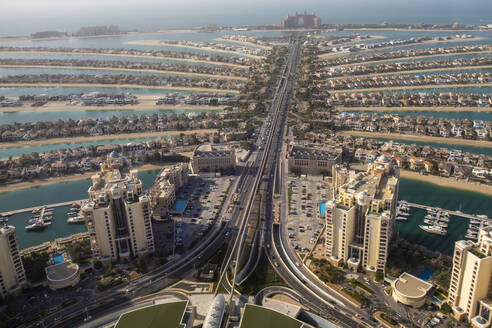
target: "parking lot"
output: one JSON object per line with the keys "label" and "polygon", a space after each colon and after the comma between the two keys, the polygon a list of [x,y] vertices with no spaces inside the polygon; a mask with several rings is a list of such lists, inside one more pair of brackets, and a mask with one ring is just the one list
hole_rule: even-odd
{"label": "parking lot", "polygon": [[174,251],[179,253],[188,249],[194,241],[204,236],[214,223],[220,208],[223,199],[226,195],[226,192],[232,180],[230,177],[207,178],[197,177],[192,177],[187,185],[184,186],[176,195],[176,200],[186,200],[187,203],[182,215],[176,213],[173,217],[173,221],[168,228],[168,234],[172,235],[174,231],[175,246]]}
{"label": "parking lot", "polygon": [[288,221],[289,238],[292,245],[298,253],[307,254],[315,244],[321,233],[325,224],[324,219],[320,218],[319,205],[323,202],[330,200],[332,196],[330,184],[324,181],[322,176],[302,176],[300,177],[288,176],[289,192],[289,200],[290,198]]}

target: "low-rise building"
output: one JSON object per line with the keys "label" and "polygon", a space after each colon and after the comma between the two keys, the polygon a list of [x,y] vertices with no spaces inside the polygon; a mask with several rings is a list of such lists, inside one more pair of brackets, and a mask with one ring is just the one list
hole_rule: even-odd
{"label": "low-rise building", "polygon": [[236,161],[235,151],[228,144],[202,144],[197,147],[194,152],[191,164],[192,170],[194,174],[204,173],[223,172],[231,171],[235,169]]}
{"label": "low-rise building", "polygon": [[293,172],[296,171],[301,174],[318,174],[331,175],[333,165],[340,163],[341,159],[342,150],[334,148],[324,148],[306,147],[298,145],[292,145],[288,155],[288,163],[289,171]]}

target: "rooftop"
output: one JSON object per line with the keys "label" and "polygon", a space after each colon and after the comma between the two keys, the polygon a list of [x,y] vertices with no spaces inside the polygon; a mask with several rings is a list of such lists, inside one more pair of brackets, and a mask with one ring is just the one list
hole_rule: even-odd
{"label": "rooftop", "polygon": [[269,309],[259,306],[250,304],[246,304],[242,318],[241,317],[240,328],[299,328],[303,326],[302,322],[296,319],[292,318],[274,310]]}
{"label": "rooftop", "polygon": [[399,293],[404,295],[410,298],[415,298],[424,297],[427,293],[432,287],[432,284],[424,281],[408,273],[405,272],[400,275],[400,277],[394,281],[394,287]]}
{"label": "rooftop", "polygon": [[70,278],[75,275],[79,271],[79,267],[77,264],[70,262],[63,262],[56,264],[52,265],[45,268],[46,274],[48,281],[62,281]]}
{"label": "rooftop", "polygon": [[197,147],[194,152],[194,157],[214,157],[229,156],[235,152],[226,144],[202,144]]}
{"label": "rooftop", "polygon": [[146,307],[122,314],[114,328],[182,328],[186,326],[181,322],[187,306],[188,301],[178,301],[175,302],[153,305]]}
{"label": "rooftop", "polygon": [[331,160],[335,158],[340,155],[340,150],[334,149],[329,149],[311,148],[299,146],[293,146],[290,152],[289,156],[297,159],[320,160]]}

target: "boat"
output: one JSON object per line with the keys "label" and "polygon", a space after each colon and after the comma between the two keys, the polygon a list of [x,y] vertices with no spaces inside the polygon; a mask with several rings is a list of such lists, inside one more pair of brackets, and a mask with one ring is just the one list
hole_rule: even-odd
{"label": "boat", "polygon": [[51,219],[54,217],[50,216],[44,216],[43,219],[44,222],[48,222],[53,220]]}
{"label": "boat", "polygon": [[432,225],[436,222],[435,221],[431,219],[424,219],[424,223]]}
{"label": "boat", "polygon": [[470,219],[470,224],[480,225],[482,221],[474,219]]}
{"label": "boat", "polygon": [[25,226],[25,229],[28,231],[42,231],[52,223],[50,222],[44,222],[38,221],[38,222],[31,224],[27,226]]}
{"label": "boat", "polygon": [[53,212],[51,211],[45,211],[43,214],[46,216],[53,215]]}
{"label": "boat", "polygon": [[406,212],[397,212],[397,215],[401,216],[405,216],[406,217],[410,215],[410,213]]}
{"label": "boat", "polygon": [[436,216],[434,215],[429,214],[424,217],[427,219],[432,219],[432,220],[436,219]]}
{"label": "boat", "polygon": [[408,218],[407,217],[397,216],[396,219],[398,221],[407,221]]}
{"label": "boat", "polygon": [[70,217],[74,217],[78,215],[78,213],[76,212],[69,212],[66,214]]}
{"label": "boat", "polygon": [[478,238],[478,234],[472,233],[467,233],[465,237],[465,238],[477,240]]}
{"label": "boat", "polygon": [[71,206],[73,208],[80,208],[80,205],[77,203],[72,203]]}
{"label": "boat", "polygon": [[488,220],[489,219],[487,215],[477,215],[477,217],[481,219]]}
{"label": "boat", "polygon": [[3,224],[8,222],[8,218],[7,216],[3,216],[1,217],[0,218],[0,224]]}
{"label": "boat", "polygon": [[445,222],[441,221],[437,221],[436,224],[437,225],[441,227],[446,228],[448,227],[448,224]]}
{"label": "boat", "polygon": [[85,222],[85,218],[81,216],[77,216],[75,217],[71,217],[67,219],[67,223],[72,224],[84,224]]}
{"label": "boat", "polygon": [[468,228],[467,231],[468,232],[478,233],[478,229],[476,228],[470,227],[472,228]]}
{"label": "boat", "polygon": [[37,209],[33,209],[32,212],[34,214],[40,213],[42,208],[35,208]]}
{"label": "boat", "polygon": [[437,219],[441,221],[448,222],[449,223],[450,222],[450,218],[448,217],[440,217]]}
{"label": "boat", "polygon": [[80,208],[71,207],[70,210],[71,211],[75,212],[79,212],[80,210]]}
{"label": "boat", "polygon": [[423,225],[418,225],[420,226],[418,227],[427,232],[440,235],[444,235],[443,236],[447,234],[447,231],[443,228],[439,226],[435,225],[431,225],[427,226]]}

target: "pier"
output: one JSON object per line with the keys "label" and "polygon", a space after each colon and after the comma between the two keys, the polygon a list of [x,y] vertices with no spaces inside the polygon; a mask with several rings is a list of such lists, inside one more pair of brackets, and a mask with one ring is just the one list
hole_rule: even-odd
{"label": "pier", "polygon": [[436,207],[407,202],[405,201],[398,201],[402,204],[405,204],[409,206],[409,207],[421,209],[426,210],[435,210],[449,213],[449,214],[454,216],[463,218],[470,219],[478,220],[486,224],[492,224],[492,220],[489,218],[485,216],[474,215],[472,214],[467,214],[460,211],[455,211],[443,209]]}
{"label": "pier", "polygon": [[52,204],[35,206],[35,207],[20,209],[6,212],[0,213],[0,216],[9,216],[22,213],[31,212],[34,210],[38,209],[47,208],[54,208],[66,206],[70,205],[74,203],[80,204],[85,201],[88,201],[88,199],[84,199],[80,200],[75,200],[64,202]]}

